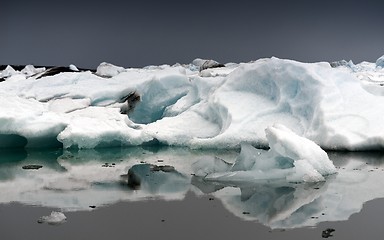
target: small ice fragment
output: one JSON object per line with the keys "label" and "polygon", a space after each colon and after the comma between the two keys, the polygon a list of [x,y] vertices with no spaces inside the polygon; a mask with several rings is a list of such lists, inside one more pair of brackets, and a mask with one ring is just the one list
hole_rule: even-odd
{"label": "small ice fragment", "polygon": [[64,223],[66,220],[67,219],[65,215],[61,212],[52,211],[50,215],[48,216],[43,216],[40,218],[39,218],[37,222],[40,223],[47,223],[51,225],[55,225]]}

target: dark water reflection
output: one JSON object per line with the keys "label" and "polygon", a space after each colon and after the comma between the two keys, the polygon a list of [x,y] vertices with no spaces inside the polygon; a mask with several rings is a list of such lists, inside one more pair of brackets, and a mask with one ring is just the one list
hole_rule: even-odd
{"label": "dark water reflection", "polygon": [[[330,152],[329,156],[338,169],[338,173],[327,178],[325,182],[313,184],[295,184],[286,182],[260,183],[245,182],[237,185],[214,182],[206,182],[193,175],[192,164],[202,159],[219,157],[229,162],[233,161],[238,153],[234,151],[200,151],[183,148],[157,147],[140,147],[136,148],[116,148],[92,150],[75,150],[69,151],[60,149],[32,151],[21,150],[0,152],[0,203],[7,204],[14,202],[57,209],[67,212],[90,211],[90,206],[111,206],[120,202],[139,202],[151,200],[185,200],[186,196],[192,193],[198,197],[210,196],[221,203],[232,215],[246,221],[255,221],[273,229],[291,229],[318,225],[322,223],[347,220],[354,214],[360,212],[365,202],[384,197],[384,188],[380,185],[384,180],[384,154],[380,152],[358,153],[346,153]],[[128,169],[134,169],[139,183],[136,188],[128,184]],[[33,164],[44,166],[38,170],[26,170],[21,167]],[[158,169],[151,169],[151,166],[172,166],[172,170]]]}

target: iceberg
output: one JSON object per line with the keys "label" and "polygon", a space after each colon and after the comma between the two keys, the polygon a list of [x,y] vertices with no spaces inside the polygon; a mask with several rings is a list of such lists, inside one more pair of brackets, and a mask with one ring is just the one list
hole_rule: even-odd
{"label": "iceberg", "polygon": [[336,169],[326,152],[313,142],[297,135],[283,125],[275,125],[266,129],[266,134],[270,147],[269,151],[262,153],[248,144],[243,144],[240,153],[235,162],[231,165],[217,159],[213,160],[208,160],[204,159],[198,162],[194,165],[195,171],[195,175],[202,177],[204,181],[209,181],[229,183],[263,183],[290,182],[294,183],[301,182],[318,182],[325,181],[324,177],[336,173]]}
{"label": "iceberg", "polygon": [[[357,64],[341,62],[332,65],[326,62],[306,63],[272,57],[246,63],[213,64],[220,67],[199,70],[206,63],[215,63],[215,61],[198,59],[189,64],[150,66],[143,68],[125,68],[102,62],[95,73],[89,70],[69,72],[62,72],[48,76],[41,75],[42,69],[29,66],[20,71],[8,67],[0,72],[3,81],[0,82],[0,148],[18,147],[27,148],[61,147],[66,148],[91,148],[121,146],[134,146],[157,144],[195,148],[212,148],[217,149],[240,148],[241,143],[248,143],[258,147],[268,147],[268,141],[264,129],[275,124],[283,124],[297,134],[313,141],[322,148],[328,150],[346,150],[355,151],[384,149],[384,128],[381,120],[382,112],[384,70],[380,66],[379,58],[376,64],[364,62]],[[129,95],[135,93],[135,104],[129,104]]]}

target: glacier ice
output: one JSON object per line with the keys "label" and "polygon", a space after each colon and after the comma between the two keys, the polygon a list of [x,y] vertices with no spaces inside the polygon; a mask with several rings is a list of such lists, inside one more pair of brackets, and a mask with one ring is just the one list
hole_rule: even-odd
{"label": "glacier ice", "polygon": [[[255,146],[264,147],[268,145],[265,129],[276,123],[285,125],[296,133],[313,141],[324,149],[339,150],[363,150],[382,149],[384,145],[384,129],[381,122],[384,72],[378,64],[364,62],[357,64],[340,62],[332,67],[327,62],[305,63],[272,57],[251,62],[236,64],[226,64],[220,68],[211,68],[199,71],[205,60],[197,59],[190,64],[151,66],[140,69],[119,67],[108,63],[101,63],[95,74],[90,71],[69,72],[38,78],[33,74],[43,71],[29,66],[22,71],[7,68],[0,73],[5,80],[0,83],[1,104],[0,109],[0,148],[9,147],[14,142],[14,147],[39,147],[60,146],[67,148],[92,148],[114,146],[134,146],[158,143],[165,145],[184,146],[195,148],[240,148],[241,143],[249,143]],[[133,92],[137,93],[140,98],[134,108],[125,114],[120,112],[124,107],[123,99]],[[13,141],[5,140],[7,136],[12,136]]]}
{"label": "glacier ice", "polygon": [[202,177],[205,181],[209,181],[231,183],[243,183],[250,182],[254,183],[289,182],[316,182],[325,181],[324,177],[336,173],[336,169],[326,152],[313,142],[297,135],[283,125],[274,125],[266,129],[266,134],[269,144],[270,149],[267,153],[262,153],[248,144],[243,144],[240,153],[235,162],[231,165],[217,159],[211,161],[204,159],[194,164],[195,172],[196,176]]}

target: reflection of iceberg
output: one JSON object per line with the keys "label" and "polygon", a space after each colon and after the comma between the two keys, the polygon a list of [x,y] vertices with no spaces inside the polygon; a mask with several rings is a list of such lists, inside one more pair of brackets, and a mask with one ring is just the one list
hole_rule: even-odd
{"label": "reflection of iceberg", "polygon": [[[90,205],[97,206],[109,205],[121,201],[135,201],[149,198],[164,199],[183,199],[190,186],[190,171],[188,167],[201,156],[209,157],[203,153],[196,152],[186,149],[172,149],[153,147],[146,148],[108,149],[73,151],[52,151],[52,154],[45,154],[51,151],[43,151],[39,154],[33,152],[20,156],[16,155],[17,159],[12,162],[4,160],[11,158],[10,152],[0,163],[0,203],[19,202],[26,204],[39,205],[67,210],[88,210]],[[128,169],[141,162],[146,162],[157,165],[159,160],[164,161],[164,164],[172,164],[180,158],[184,158],[186,166],[177,165],[178,174],[164,174],[159,181],[149,182],[147,186],[135,191],[122,184],[120,176],[127,173]],[[38,163],[44,167],[38,170],[23,170],[22,165]],[[45,156],[41,160],[38,156]]]}
{"label": "reflection of iceberg", "polygon": [[242,145],[241,153],[234,164],[230,165],[216,159],[213,161],[202,160],[195,164],[195,171],[197,176],[203,176],[205,180],[209,181],[228,182],[269,182],[274,181],[303,182],[315,182],[324,181],[324,176],[332,174],[336,172],[334,165],[329,159],[326,152],[325,152],[313,142],[305,138],[300,137],[282,125],[275,125],[266,129],[266,135],[270,146],[270,150],[263,154],[259,154],[258,150],[247,144]]}
{"label": "reflection of iceberg", "polygon": [[[338,174],[327,176],[325,181],[314,183],[290,183],[286,181],[267,181],[254,183],[246,182],[234,182],[230,183],[209,181],[205,181],[196,176],[192,177],[193,170],[192,165],[200,159],[212,162],[233,159],[239,154],[233,151],[196,151],[180,148],[139,147],[141,148],[87,150],[75,151],[47,151],[51,154],[27,152],[13,157],[9,152],[6,158],[1,158],[0,185],[0,203],[17,202],[55,208],[64,211],[91,210],[90,206],[98,207],[112,204],[122,201],[137,201],[151,199],[182,200],[188,191],[192,190],[198,194],[202,192],[212,194],[216,199],[221,201],[229,211],[245,220],[255,220],[273,228],[290,228],[316,225],[320,222],[347,220],[352,214],[360,211],[364,203],[372,199],[384,197],[384,190],[379,183],[384,181],[383,155],[379,153],[374,154],[360,153],[328,153],[338,170]],[[155,183],[148,180],[142,188],[135,190],[121,184],[120,176],[127,173],[134,166],[147,164],[161,166],[171,165],[178,171],[169,176],[167,172],[156,172],[163,174],[160,178],[162,183],[158,188]],[[38,170],[24,170],[21,166],[36,163],[44,166]],[[215,169],[225,168],[228,164],[224,164]],[[265,155],[265,151],[260,151],[261,155]]]}
{"label": "reflection of iceberg", "polygon": [[205,181],[201,178],[197,177],[191,182],[203,192],[213,194],[216,199],[220,199],[226,208],[235,215],[245,220],[253,220],[258,221],[272,228],[292,228],[308,226],[313,226],[321,222],[347,220],[352,214],[357,213],[362,209],[364,203],[371,200],[384,197],[384,189],[378,184],[384,181],[383,155],[379,153],[371,154],[365,153],[330,153],[331,158],[338,168],[338,174],[333,175],[326,177],[326,182],[312,183],[301,183],[273,182],[267,181],[263,183],[237,182],[239,183],[230,182],[230,183],[210,181]]}
{"label": "reflection of iceberg", "polygon": [[[225,207],[234,214],[239,217],[248,220],[256,220],[272,228],[288,228],[300,226],[312,225],[319,220],[310,218],[315,215],[321,215],[321,206],[318,206],[317,200],[327,189],[327,182],[320,183],[292,184],[287,183],[285,184],[256,184],[252,185],[248,184],[244,186],[243,185],[237,186],[240,190],[240,195],[237,188],[229,187],[214,194],[217,198],[221,199]],[[309,220],[314,220],[311,224],[307,224]]]}
{"label": "reflection of iceberg", "polygon": [[172,166],[166,165],[142,164],[138,164],[133,166],[129,169],[128,174],[122,176],[127,185],[131,188],[136,190],[145,191],[153,195],[162,194],[169,194],[183,192],[189,188],[190,179],[176,170]]}

